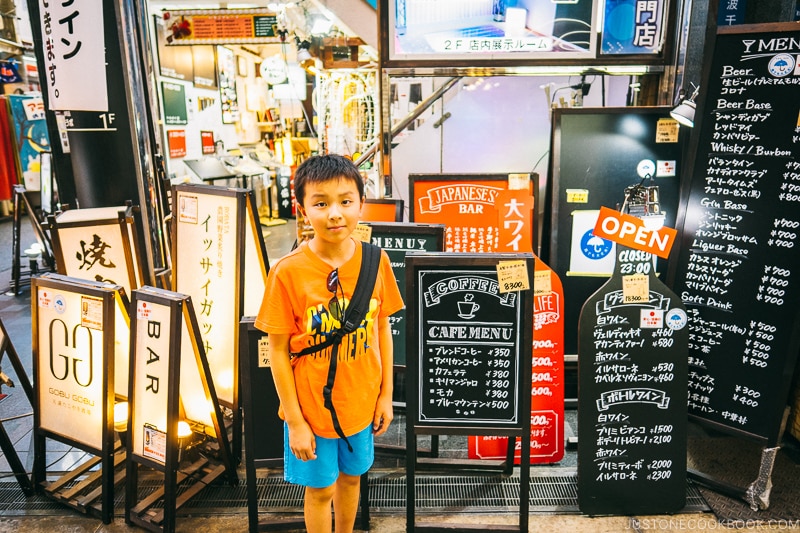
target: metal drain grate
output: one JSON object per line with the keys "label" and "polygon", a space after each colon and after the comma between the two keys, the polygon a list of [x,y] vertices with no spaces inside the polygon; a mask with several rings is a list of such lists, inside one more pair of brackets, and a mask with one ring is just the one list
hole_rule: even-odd
{"label": "metal drain grate", "polygon": [[[417,476],[416,481],[416,505],[420,512],[466,511],[473,512],[516,512],[519,505],[519,476],[487,476]],[[577,504],[577,475],[531,476],[530,513],[580,514]],[[220,484],[207,487],[189,501],[181,510],[180,514],[217,514],[247,511],[246,483],[242,480],[237,487]],[[284,482],[280,476],[258,477],[256,485],[259,508],[264,511],[279,513],[301,513],[303,502],[303,488]],[[0,515],[61,515],[69,511],[67,507],[40,494],[26,498],[16,483],[0,482]],[[377,513],[393,514],[406,510],[406,476],[394,475],[370,478],[370,510]],[[697,487],[690,482],[687,486],[687,503],[682,512],[705,512],[710,510]],[[139,479],[139,499],[144,498],[162,485],[157,479]],[[115,515],[124,515],[124,486],[115,493]],[[189,482],[179,488],[180,493],[191,487]]]}

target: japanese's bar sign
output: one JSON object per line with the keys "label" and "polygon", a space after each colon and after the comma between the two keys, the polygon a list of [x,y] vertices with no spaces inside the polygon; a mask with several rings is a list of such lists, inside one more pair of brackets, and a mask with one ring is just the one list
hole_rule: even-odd
{"label": "japanese's bar sign", "polygon": [[54,110],[91,111],[108,111],[103,14],[103,3],[98,0],[77,3],[72,0],[39,0],[44,51],[45,82],[49,96],[49,109]]}
{"label": "japanese's bar sign", "polygon": [[666,259],[669,255],[671,248],[675,241],[677,233],[675,229],[664,227],[656,229],[648,228],[642,219],[634,216],[616,211],[606,207],[601,207],[597,222],[593,231],[594,235],[634,249],[644,251]]}

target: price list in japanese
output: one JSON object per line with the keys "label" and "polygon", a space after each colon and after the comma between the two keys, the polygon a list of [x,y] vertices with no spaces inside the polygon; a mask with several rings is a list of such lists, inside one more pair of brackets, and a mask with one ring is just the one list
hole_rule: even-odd
{"label": "price list in japanese", "polygon": [[686,199],[678,223],[683,225],[680,253],[670,275],[675,290],[687,306],[689,321],[689,373],[688,404],[690,416],[731,431],[769,440],[777,438],[798,347],[797,332],[800,260],[796,249],[800,227],[800,102],[796,97],[800,86],[800,32],[794,24],[774,24],[749,27],[745,32],[738,28],[720,30],[713,45],[714,52],[704,89],[705,97],[698,105],[697,144]]}
{"label": "price list in japanese", "polygon": [[609,281],[587,300],[580,315],[578,351],[579,363],[579,403],[581,410],[578,422],[578,481],[579,509],[588,514],[655,514],[679,511],[685,505],[687,412],[686,407],[688,321],[685,308],[675,294],[654,275],[652,255],[618,245],[615,271]]}
{"label": "price list in japanese", "polygon": [[[413,272],[418,299],[415,311],[418,363],[416,370],[417,392],[417,416],[420,424],[483,427],[521,427],[529,416],[522,417],[522,391],[527,389],[523,366],[530,372],[530,341],[525,342],[524,316],[532,311],[529,291],[500,292],[497,270],[490,268],[459,268],[454,265],[446,268],[420,269]],[[431,254],[439,256],[453,257],[449,254]],[[521,355],[526,355],[526,361],[521,361]]]}

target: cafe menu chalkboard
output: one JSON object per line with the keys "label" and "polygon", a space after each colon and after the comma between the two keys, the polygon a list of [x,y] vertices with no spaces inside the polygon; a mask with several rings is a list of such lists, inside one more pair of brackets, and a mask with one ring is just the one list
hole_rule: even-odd
{"label": "cafe menu chalkboard", "polygon": [[529,280],[533,280],[533,257],[529,254],[455,254],[441,253],[415,254],[406,255],[406,287],[416,287],[409,299],[407,313],[414,326],[408,329],[409,346],[414,346],[417,356],[408,360],[409,376],[408,412],[415,426],[494,428],[519,431],[529,428],[530,357],[532,313],[532,289],[502,292],[498,277],[498,267],[518,260]]}
{"label": "cafe menu chalkboard", "polygon": [[800,84],[800,30],[795,23],[722,27],[711,42],[711,64],[705,70],[692,146],[690,179],[687,183],[677,224],[682,233],[678,258],[669,270],[672,286],[686,304],[689,317],[689,416],[731,432],[774,443],[777,439],[798,348],[798,299],[800,292],[800,256],[797,249],[800,226],[800,102],[797,95]]}
{"label": "cafe menu chalkboard", "polygon": [[678,511],[685,506],[687,418],[687,347],[688,341],[687,314],[678,297],[655,275],[651,254],[617,244],[615,271],[609,280],[586,301],[580,315],[578,330],[579,385],[578,504],[582,512],[593,515],[608,514],[658,514]]}
{"label": "cafe menu chalkboard", "polygon": [[[405,258],[406,254],[410,252],[443,251],[444,234],[445,226],[440,224],[388,223],[367,222],[371,229],[370,238],[371,243],[383,249],[387,254],[390,260],[392,269],[402,296],[406,301]],[[407,357],[406,340],[406,311],[403,309],[389,317],[392,333],[394,361],[395,366],[405,366]]]}

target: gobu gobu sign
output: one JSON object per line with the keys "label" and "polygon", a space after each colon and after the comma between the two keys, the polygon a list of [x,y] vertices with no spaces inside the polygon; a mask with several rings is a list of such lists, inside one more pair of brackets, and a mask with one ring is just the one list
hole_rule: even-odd
{"label": "gobu gobu sign", "polygon": [[114,389],[110,374],[114,368],[112,355],[113,339],[106,338],[114,333],[113,293],[120,286],[93,284],[89,286],[71,278],[55,275],[46,279],[35,279],[33,284],[34,304],[34,368],[39,416],[38,427],[79,442],[98,450],[103,449],[104,405],[107,393],[113,397]]}

